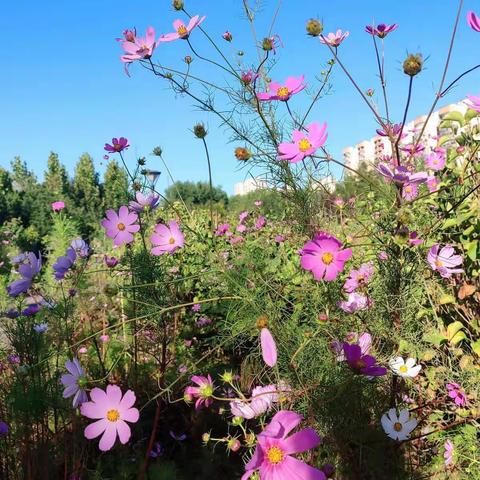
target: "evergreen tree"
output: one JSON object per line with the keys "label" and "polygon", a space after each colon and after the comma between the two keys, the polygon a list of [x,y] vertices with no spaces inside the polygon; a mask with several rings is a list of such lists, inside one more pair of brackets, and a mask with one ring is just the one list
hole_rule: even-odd
{"label": "evergreen tree", "polygon": [[[186,181],[184,182],[177,182],[173,185],[167,188],[165,192],[165,197],[170,201],[176,201],[181,199],[188,205],[198,206],[207,205],[210,200],[210,188],[208,182],[195,182]],[[213,187],[212,196],[213,203],[219,203],[225,205],[228,203],[228,197],[225,191],[222,190],[221,187]]]}
{"label": "evergreen tree", "polygon": [[58,200],[65,200],[69,190],[69,181],[67,172],[65,168],[60,162],[57,153],[51,152],[48,159],[47,170],[44,175],[44,186],[46,190],[50,195],[53,201]]}
{"label": "evergreen tree", "polygon": [[105,209],[118,209],[121,205],[125,205],[128,201],[128,177],[126,171],[122,168],[119,165],[115,160],[111,160],[108,164],[104,175],[103,194],[103,203]]}
{"label": "evergreen tree", "polygon": [[100,219],[102,218],[102,205],[98,175],[95,170],[92,157],[85,152],[80,158],[75,168],[72,190],[73,203],[72,210],[77,223],[78,223],[80,231],[83,237],[89,238],[94,231],[98,228]]}

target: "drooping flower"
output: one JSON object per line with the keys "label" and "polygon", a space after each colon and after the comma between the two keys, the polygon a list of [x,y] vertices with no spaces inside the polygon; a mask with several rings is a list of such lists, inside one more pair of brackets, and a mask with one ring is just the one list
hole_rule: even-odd
{"label": "drooping flower", "polygon": [[117,258],[113,257],[109,257],[106,255],[105,254],[104,259],[105,265],[110,268],[114,268],[118,263],[119,262]]}
{"label": "drooping flower", "polygon": [[259,76],[259,74],[258,74],[252,70],[247,70],[249,71],[242,71],[240,76],[241,80],[244,85],[248,85],[254,82]]}
{"label": "drooping flower", "polygon": [[465,392],[458,383],[447,383],[446,387],[447,389],[448,395],[454,402],[457,406],[461,406],[462,407],[466,405],[467,403],[467,398]]}
{"label": "drooping flower", "polygon": [[73,397],[72,404],[74,408],[76,408],[83,403],[88,401],[88,398],[85,389],[87,382],[83,368],[77,358],[73,358],[73,360],[65,362],[65,367],[69,373],[61,375],[61,381],[64,387],[63,398]]}
{"label": "drooping flower", "polygon": [[87,439],[93,439],[102,435],[99,444],[100,451],[107,451],[111,449],[116,442],[117,436],[122,444],[126,444],[129,440],[131,436],[131,431],[127,422],[134,423],[138,421],[139,417],[139,412],[137,408],[132,408],[136,400],[136,396],[132,390],[128,390],[122,397],[122,390],[116,385],[108,385],[106,391],[99,388],[92,389],[90,393],[90,400],[81,405],[81,414],[88,418],[97,420],[85,428],[84,434]]}
{"label": "drooping flower", "polygon": [[335,237],[325,232],[318,232],[313,240],[307,242],[302,249],[301,254],[301,267],[312,272],[315,279],[320,280],[332,281],[336,279],[338,275],[344,268],[345,262],[351,258],[353,249],[349,248],[342,250],[343,243]]}
{"label": "drooping flower", "polygon": [[164,224],[157,224],[153,234],[149,237],[153,246],[151,250],[152,255],[162,255],[168,253],[172,253],[184,246],[184,236],[177,222],[175,221],[169,221],[168,226]]}
{"label": "drooping flower", "polygon": [[203,405],[208,408],[213,402],[213,396],[215,388],[213,381],[210,375],[206,377],[202,376],[192,376],[190,380],[198,386],[188,386],[185,390],[184,395],[185,399],[190,401],[194,398],[198,399],[197,400],[195,406],[196,409],[200,409]]}
{"label": "drooping flower", "polygon": [[401,377],[408,378],[413,378],[417,376],[421,369],[421,365],[415,365],[417,361],[413,358],[409,358],[405,361],[401,356],[390,359],[389,364],[390,367],[393,372]]}
{"label": "drooping flower", "polygon": [[40,310],[41,309],[40,305],[36,303],[33,303],[29,305],[20,313],[24,316],[33,316],[37,314]]}
{"label": "drooping flower", "polygon": [[425,150],[425,146],[423,144],[419,144],[414,143],[410,144],[404,145],[400,147],[400,150],[405,152],[411,156],[415,156],[420,154],[421,153]]}
{"label": "drooping flower", "polygon": [[134,236],[132,235],[140,230],[140,226],[135,223],[138,219],[138,215],[134,212],[130,212],[127,206],[122,205],[120,208],[118,213],[111,209],[106,211],[106,218],[100,223],[106,230],[106,235],[112,239],[113,237],[114,245],[119,246],[133,242]]}
{"label": "drooping flower", "polygon": [[387,374],[387,369],[384,367],[377,366],[375,357],[363,354],[360,346],[356,344],[350,344],[344,341],[343,348],[345,357],[347,362],[355,373],[370,376],[382,376]]}
{"label": "drooping flower", "polygon": [[463,259],[461,255],[456,254],[453,246],[447,245],[440,249],[440,244],[434,244],[430,249],[427,256],[427,260],[433,270],[438,272],[444,278],[449,278],[456,273],[463,273],[463,269],[455,268],[463,263]]}
{"label": "drooping flower", "polygon": [[158,41],[161,42],[168,42],[180,39],[186,40],[189,36],[193,29],[199,25],[205,20],[206,16],[200,17],[196,15],[190,18],[190,22],[186,25],[182,20],[178,19],[173,22],[173,26],[176,31],[171,33],[161,35]]}
{"label": "drooping flower", "polygon": [[446,158],[444,154],[436,152],[432,152],[432,153],[428,155],[425,161],[425,165],[429,168],[436,171],[442,170],[445,166],[446,162]]}
{"label": "drooping flower", "polygon": [[[398,138],[398,137],[402,131],[402,124],[396,124],[386,123],[384,129],[376,129],[376,133],[381,136],[385,137],[389,137],[394,139]],[[407,135],[406,133],[402,133],[402,139]]]}
{"label": "drooping flower", "polygon": [[113,137],[111,142],[113,142],[111,144],[105,143],[104,150],[114,153],[119,153],[126,149],[131,145],[128,144],[128,140],[124,137],[117,138]]}
{"label": "drooping flower", "polygon": [[[120,57],[122,62],[124,62],[126,69],[128,68],[129,64],[137,60],[146,59],[150,58],[158,44],[155,40],[155,31],[153,27],[148,27],[146,33],[145,37],[137,37],[136,32],[130,31],[125,36],[125,40],[120,43],[125,53]],[[112,150],[105,150],[112,152]],[[128,70],[126,71],[128,75]]]}
{"label": "drooping flower", "polygon": [[203,328],[203,327],[211,324],[212,322],[213,321],[209,318],[205,316],[202,316],[196,320],[195,325],[199,328]]}
{"label": "drooping flower", "polygon": [[329,45],[333,47],[337,47],[349,36],[349,32],[348,31],[342,32],[342,30],[338,29],[335,33],[331,32],[326,35],[327,36],[321,35],[319,40],[323,44]]}
{"label": "drooping flower", "polygon": [[264,361],[269,367],[273,367],[277,361],[277,350],[276,343],[270,331],[266,328],[262,328],[260,337],[261,341],[261,345],[262,355]]}
{"label": "drooping flower", "polygon": [[279,399],[279,393],[281,393],[281,386],[273,385],[268,385],[263,387],[261,386],[255,387],[252,391],[251,398],[245,401],[237,400],[230,402],[230,406],[232,415],[248,419],[252,419],[260,416],[269,411]]}
{"label": "drooping flower", "polygon": [[284,101],[288,101],[293,95],[298,93],[303,90],[306,86],[304,83],[304,75],[298,77],[288,77],[283,85],[278,82],[270,82],[268,92],[263,92],[257,93],[258,99],[262,101],[270,101],[275,100]]}
{"label": "drooping flower", "polygon": [[259,472],[261,480],[291,480],[295,478],[307,480],[326,480],[325,474],[321,471],[306,464],[291,455],[302,453],[318,446],[321,440],[315,430],[308,428],[299,431],[293,435],[288,436],[302,421],[303,417],[296,412],[283,410],[277,413],[261,433],[257,435],[257,447],[251,459],[246,466],[246,471],[241,480],[248,480],[255,472]]}
{"label": "drooping flower", "polygon": [[157,207],[160,198],[158,194],[152,193],[145,195],[141,192],[137,192],[136,195],[135,200],[130,201],[129,205],[130,209],[137,213],[141,213],[147,208],[153,211]]}
{"label": "drooping flower", "polygon": [[60,211],[65,208],[65,203],[62,201],[56,201],[52,203],[51,204],[52,209],[55,213],[56,212]]}
{"label": "drooping flower", "polygon": [[378,172],[382,175],[389,180],[399,184],[409,183],[412,184],[416,184],[425,183],[429,176],[427,172],[419,172],[413,173],[409,171],[406,167],[401,166],[397,167],[393,167],[384,162],[381,162],[375,167]]}
{"label": "drooping flower", "polygon": [[384,38],[390,33],[398,28],[398,24],[393,24],[389,25],[385,24],[382,23],[375,27],[374,25],[368,25],[365,27],[365,31],[373,36],[376,36],[382,39]]}
{"label": "drooping flower", "polygon": [[352,269],[349,274],[349,277],[344,284],[343,289],[347,292],[352,293],[357,289],[363,287],[369,283],[374,272],[374,266],[372,261],[367,263],[363,264],[357,269]]}
{"label": "drooping flower", "polygon": [[[453,442],[450,441],[452,440],[448,440],[444,443],[444,447],[445,451],[443,457],[444,455],[444,463],[447,467],[451,464],[453,463],[454,457],[454,446]],[[480,32],[480,28],[479,26],[479,30]]]}
{"label": "drooping flower", "polygon": [[480,32],[480,19],[473,11],[469,11],[467,14],[467,21],[470,27],[475,31]]}
{"label": "drooping flower", "polygon": [[315,153],[317,149],[324,145],[328,135],[326,132],[327,124],[320,125],[318,122],[314,122],[306,127],[307,133],[296,129],[292,133],[292,143],[280,143],[278,147],[278,154],[277,158],[280,160],[287,160],[292,163],[296,163],[303,160],[306,157]]}
{"label": "drooping flower", "polygon": [[371,307],[372,303],[369,297],[365,295],[360,294],[356,292],[348,293],[348,299],[337,302],[340,309],[347,313],[354,313],[358,311],[365,310],[369,309]]}
{"label": "drooping flower", "polygon": [[40,271],[42,263],[40,253],[38,259],[33,252],[28,252],[22,255],[22,260],[18,264],[18,272],[22,278],[11,282],[6,288],[9,295],[15,297],[22,293],[26,292],[32,285],[33,279]]}
{"label": "drooping flower", "polygon": [[403,198],[408,201],[414,200],[418,195],[418,188],[417,184],[413,183],[407,183],[403,185],[402,192],[402,198]]}
{"label": "drooping flower", "polygon": [[87,243],[82,239],[80,238],[76,238],[78,239],[75,239],[71,242],[70,247],[74,250],[78,257],[83,258],[84,258],[88,257],[89,253],[89,247]]}
{"label": "drooping flower", "polygon": [[64,279],[67,273],[73,266],[77,257],[74,248],[68,248],[65,256],[59,257],[56,262],[52,267],[55,273],[54,275],[56,280],[59,281]]}
{"label": "drooping flower", "polygon": [[409,438],[411,433],[417,426],[418,422],[414,417],[410,418],[410,412],[406,409],[400,410],[397,415],[397,410],[392,408],[382,416],[381,423],[384,430],[387,435],[394,440],[399,441],[403,441]]}

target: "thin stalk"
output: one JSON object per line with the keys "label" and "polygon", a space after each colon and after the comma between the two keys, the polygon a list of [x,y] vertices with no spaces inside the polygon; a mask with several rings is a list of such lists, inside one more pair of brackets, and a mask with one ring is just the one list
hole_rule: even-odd
{"label": "thin stalk", "polygon": [[400,131],[396,141],[395,144],[395,150],[397,158],[397,162],[400,167],[400,161],[399,144],[402,137],[403,131],[405,124],[410,104],[413,84],[413,76],[409,76],[409,83],[407,99]]}
{"label": "thin stalk", "polygon": [[212,176],[211,165],[210,156],[207,144],[205,138],[202,138],[202,140],[204,147],[208,166],[209,180],[210,197],[209,201],[210,211],[210,228],[213,229],[213,191]]}
{"label": "thin stalk", "polygon": [[386,84],[384,74],[384,44],[382,39],[382,61],[380,61],[380,57],[375,35],[372,35],[373,42],[375,50],[378,69],[379,69],[379,73],[384,100],[386,114],[387,122],[390,123],[388,103],[386,89]]}

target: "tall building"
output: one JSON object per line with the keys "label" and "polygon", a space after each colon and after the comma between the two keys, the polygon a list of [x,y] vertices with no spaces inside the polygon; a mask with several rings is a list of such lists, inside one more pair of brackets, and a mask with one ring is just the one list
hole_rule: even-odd
{"label": "tall building", "polygon": [[234,195],[245,195],[249,193],[260,189],[267,188],[267,182],[259,178],[249,178],[244,181],[234,184]]}
{"label": "tall building", "polygon": [[[359,168],[360,164],[365,164],[369,167],[373,166],[383,155],[392,155],[392,146],[390,140],[386,137],[377,135],[369,140],[365,140],[355,145],[344,148],[342,152],[346,172],[352,173]],[[450,129],[441,124],[447,114],[457,111],[463,114],[468,110],[464,100],[441,108],[437,111],[433,112],[423,132],[421,142],[426,147],[426,151],[429,152],[436,146],[438,138],[450,132]],[[416,142],[419,134],[422,130],[427,119],[427,115],[423,115],[416,118],[405,125],[403,132],[406,136],[401,142],[405,144]]]}

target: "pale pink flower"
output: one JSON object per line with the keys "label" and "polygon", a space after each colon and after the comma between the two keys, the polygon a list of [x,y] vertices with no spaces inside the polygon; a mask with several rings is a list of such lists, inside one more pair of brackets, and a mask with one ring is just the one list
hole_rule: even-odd
{"label": "pale pink flower", "polygon": [[152,255],[161,255],[174,252],[178,249],[184,246],[184,236],[178,225],[178,223],[174,221],[170,221],[168,225],[162,224],[156,225],[154,233],[150,237],[153,247],[151,250]]}
{"label": "pale pink flower", "polygon": [[178,19],[173,22],[173,26],[176,31],[171,33],[161,35],[158,42],[168,42],[180,39],[186,40],[189,36],[194,28],[198,26],[205,20],[206,16],[200,18],[198,14],[190,18],[190,22],[186,25],[182,20]]}
{"label": "pale pink flower", "polygon": [[268,92],[263,92],[257,93],[258,99],[262,101],[273,101],[271,100],[288,101],[291,97],[291,96],[303,90],[306,86],[304,83],[304,75],[298,77],[288,77],[283,85],[277,82],[270,82]]}
{"label": "pale pink flower", "polygon": [[321,43],[329,45],[333,47],[337,47],[349,36],[349,32],[348,31],[342,32],[343,31],[339,29],[334,33],[329,33],[325,36],[321,34],[320,41]]}
{"label": "pale pink flower", "polygon": [[438,271],[443,278],[449,278],[456,273],[463,273],[464,270],[457,267],[463,263],[463,259],[461,255],[456,254],[454,249],[451,245],[447,245],[440,249],[440,244],[434,244],[430,249],[427,256],[427,260],[433,270]]}

